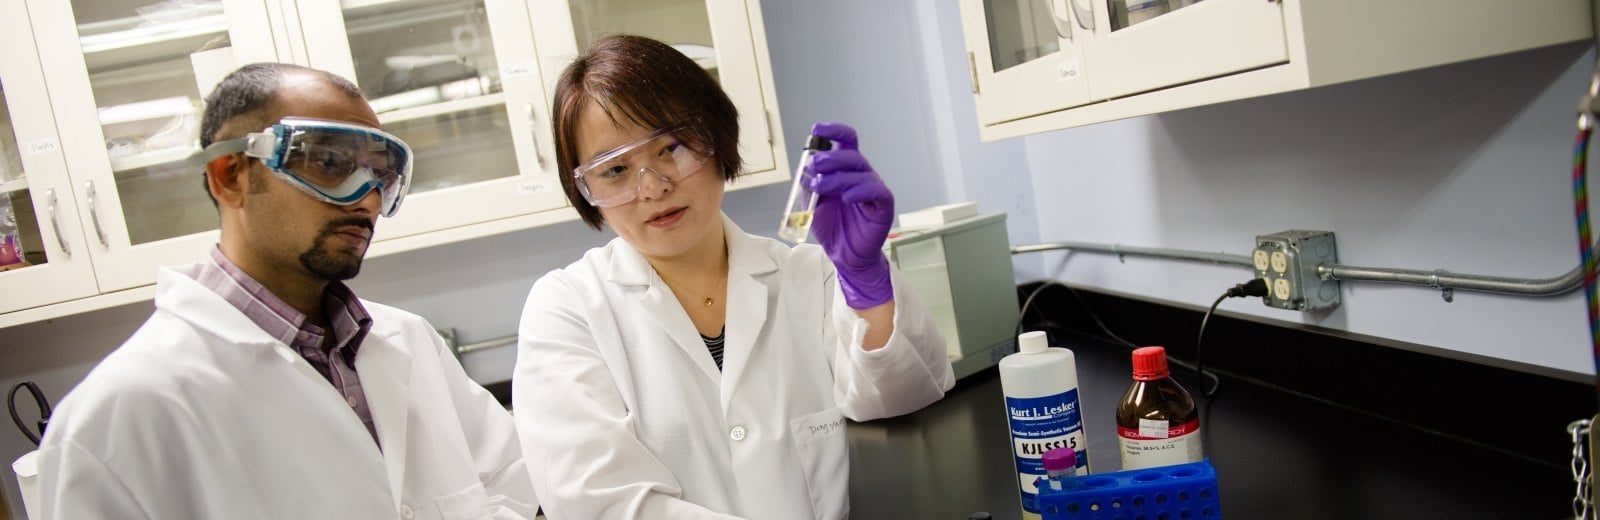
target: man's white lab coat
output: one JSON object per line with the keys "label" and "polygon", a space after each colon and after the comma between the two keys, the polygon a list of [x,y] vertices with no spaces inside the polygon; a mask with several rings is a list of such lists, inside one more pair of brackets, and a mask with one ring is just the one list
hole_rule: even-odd
{"label": "man's white lab coat", "polygon": [[355,362],[382,446],[382,451],[339,392],[296,352],[269,336],[225,300],[176,269],[163,269],[158,278],[155,313],[132,337],[97,366],[57,409],[40,450],[39,475],[44,517],[68,520],[99,519],[255,518],[270,519],[436,519],[533,518],[537,505],[509,415],[488,392],[470,380],[425,319],[387,306],[363,301],[374,321]]}
{"label": "man's white lab coat", "polygon": [[619,239],[540,279],[531,291],[519,331],[519,353],[514,382],[514,409],[536,488],[551,518],[670,519],[749,517],[763,519],[833,519],[848,516],[848,454],[845,419],[865,420],[909,413],[939,399],[954,382],[944,340],[922,302],[914,296],[898,273],[892,273],[896,306],[894,334],[884,348],[869,352],[860,347],[867,324],[845,305],[831,264],[818,246],[789,247],[774,240],[747,235],[724,216],[729,254],[724,370],[719,372],[700,335],[668,288],[639,253]]}

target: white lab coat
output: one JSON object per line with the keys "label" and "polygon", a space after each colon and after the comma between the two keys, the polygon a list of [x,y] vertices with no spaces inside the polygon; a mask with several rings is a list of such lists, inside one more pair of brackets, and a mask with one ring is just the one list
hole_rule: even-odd
{"label": "white lab coat", "polygon": [[69,520],[214,518],[309,519],[478,519],[533,518],[537,505],[517,443],[512,417],[490,394],[470,380],[425,319],[390,307],[363,301],[374,321],[355,362],[382,446],[382,451],[339,392],[296,352],[269,336],[226,301],[181,272],[165,268],[159,273],[154,315],[129,339],[101,363],[57,408],[40,450],[40,488],[44,517]]}
{"label": "white lab coat", "polygon": [[748,235],[724,216],[729,254],[724,370],[720,373],[691,320],[644,258],[620,238],[541,278],[532,288],[519,330],[519,352],[513,387],[516,420],[536,489],[551,519],[697,519],[701,518],[832,519],[848,517],[848,446],[844,419],[865,420],[909,413],[941,398],[954,382],[944,340],[925,307],[895,272],[895,331],[885,348],[869,352],[860,348],[867,324],[845,305],[830,262],[816,245],[792,248],[770,239]]}

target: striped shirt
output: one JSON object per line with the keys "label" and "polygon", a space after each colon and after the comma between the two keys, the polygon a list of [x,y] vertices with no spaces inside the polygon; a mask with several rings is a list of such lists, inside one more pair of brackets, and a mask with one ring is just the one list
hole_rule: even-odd
{"label": "striped shirt", "polygon": [[718,369],[721,371],[723,367],[725,327],[714,337],[708,337],[702,334],[701,336],[711,354]]}
{"label": "striped shirt", "polygon": [[203,262],[190,276],[236,308],[266,333],[294,349],[338,391],[374,440],[378,441],[375,425],[357,373],[353,365],[359,348],[372,323],[371,317],[350,289],[341,282],[332,282],[325,288],[323,305],[333,332],[330,337],[323,328],[311,323],[307,317],[276,296],[226,258],[217,246],[210,251],[210,262]]}

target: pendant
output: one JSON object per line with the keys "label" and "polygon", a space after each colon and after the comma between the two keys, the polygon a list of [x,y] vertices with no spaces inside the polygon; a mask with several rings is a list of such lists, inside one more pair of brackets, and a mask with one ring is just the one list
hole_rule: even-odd
{"label": "pendant", "polygon": [[709,297],[705,297],[703,301],[703,305],[708,307],[712,306],[715,302],[713,298]]}

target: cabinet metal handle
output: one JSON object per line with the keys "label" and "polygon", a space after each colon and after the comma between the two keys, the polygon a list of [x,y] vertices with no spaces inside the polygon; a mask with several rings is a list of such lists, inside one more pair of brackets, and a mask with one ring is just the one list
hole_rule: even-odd
{"label": "cabinet metal handle", "polygon": [[546,168],[546,163],[545,158],[540,148],[538,140],[539,130],[539,123],[533,103],[525,103],[525,110],[526,116],[529,122],[531,135],[533,136],[534,151],[537,165],[542,169]]}
{"label": "cabinet metal handle", "polygon": [[61,231],[57,217],[56,204],[56,195],[53,188],[48,188],[45,193],[47,201],[47,211],[49,215],[52,229],[56,237],[59,247],[66,256],[70,257],[72,252]]}
{"label": "cabinet metal handle", "polygon": [[969,70],[971,82],[971,90],[973,94],[980,94],[979,75],[976,67],[975,54],[974,52],[968,52],[967,54],[969,65]]}
{"label": "cabinet metal handle", "polygon": [[1069,19],[1068,10],[1065,6],[1058,6],[1058,2],[1065,3],[1073,0],[1047,0],[1045,4],[1058,37],[1070,41],[1072,40],[1072,23]]}
{"label": "cabinet metal handle", "polygon": [[97,214],[97,209],[95,199],[95,188],[92,180],[85,182],[86,198],[92,222],[98,239],[102,246],[109,248],[108,240],[103,230]]}
{"label": "cabinet metal handle", "polygon": [[1079,26],[1085,30],[1093,31],[1095,27],[1095,23],[1093,7],[1093,0],[1067,0],[1071,5],[1074,17],[1075,17]]}

